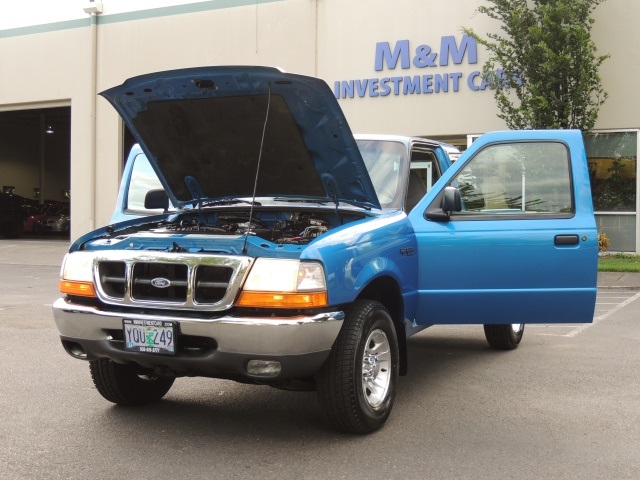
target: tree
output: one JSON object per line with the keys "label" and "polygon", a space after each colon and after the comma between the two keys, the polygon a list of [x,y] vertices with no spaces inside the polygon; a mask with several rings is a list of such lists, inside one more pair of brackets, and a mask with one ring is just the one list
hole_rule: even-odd
{"label": "tree", "polygon": [[486,0],[491,5],[478,7],[478,11],[501,23],[501,33],[488,33],[485,39],[469,28],[462,29],[487,49],[490,55],[482,70],[483,79],[494,92],[494,97],[501,112],[497,115],[513,129],[577,128],[586,133],[594,127],[600,107],[608,97],[602,86],[598,69],[610,55],[597,55],[595,45],[591,38],[592,10],[605,0]]}

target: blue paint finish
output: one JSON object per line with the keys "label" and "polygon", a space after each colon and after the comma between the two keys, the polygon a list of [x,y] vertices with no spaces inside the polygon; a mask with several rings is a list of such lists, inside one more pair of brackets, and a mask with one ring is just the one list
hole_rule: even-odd
{"label": "blue paint finish", "polygon": [[411,294],[416,290],[418,279],[416,257],[400,253],[405,249],[410,249],[416,254],[417,246],[411,225],[403,212],[392,212],[375,216],[337,228],[313,242],[301,253],[301,259],[318,259],[325,265],[329,287],[329,300],[332,305],[344,304],[353,301],[370,282],[379,277],[386,276],[396,281],[404,294]]}
{"label": "blue paint finish", "polygon": [[[585,323],[592,321],[596,297],[597,239],[585,152],[580,131],[499,132],[481,137],[451,166],[444,144],[420,138],[385,135],[352,135],[328,86],[321,81],[256,67],[234,67],[166,72],[138,77],[105,94],[136,134],[149,161],[139,170],[131,160],[141,153],[136,146],[126,167],[114,220],[131,217],[124,207],[141,208],[141,199],[153,190],[154,206],[165,206],[148,163],[162,180],[171,198],[184,200],[162,215],[129,219],[87,234],[72,245],[71,250],[94,250],[92,274],[99,300],[88,304],[71,294],[55,303],[54,313],[64,339],[80,344],[90,359],[103,355],[182,375],[203,374],[241,380],[243,376],[265,382],[314,376],[353,327],[354,301],[379,301],[390,313],[399,341],[400,366],[407,366],[405,338],[435,324]],[[187,334],[200,337],[197,356],[190,350],[176,353],[175,359],[118,351],[104,331],[129,316],[157,321],[171,320],[189,348]],[[65,259],[64,280],[87,282],[91,271],[85,261],[92,257],[71,254]],[[264,377],[246,369],[248,360],[262,357],[280,362],[282,369],[276,376]],[[365,191],[368,202],[331,201],[351,189]],[[272,123],[264,125],[271,83],[277,95]],[[358,83],[357,93],[380,94],[380,82]],[[255,152],[267,151],[263,177],[256,176]],[[393,77],[383,84],[395,92],[405,77]],[[261,195],[250,196],[248,187],[263,178]],[[442,77],[433,84],[434,91],[450,85]],[[211,201],[201,201],[204,193],[223,195]],[[295,259],[299,262],[268,262],[266,258]],[[160,293],[155,288],[172,286]]]}
{"label": "blue paint finish", "polygon": [[[485,135],[475,142],[445,174],[408,216],[415,230],[419,247],[419,323],[579,323],[592,321],[596,290],[597,268],[597,232],[593,214],[586,158],[580,131],[527,131],[523,132],[502,132]],[[557,141],[566,144],[570,150],[575,214],[570,218],[554,218],[534,217],[526,219],[504,217],[469,220],[457,217],[449,222],[429,221],[422,216],[425,209],[435,201],[438,194],[473,157],[486,146],[510,141]],[[565,234],[578,235],[579,245],[557,246],[553,243],[555,236]]]}
{"label": "blue paint finish", "polygon": [[[218,128],[206,132],[208,117],[193,104],[207,102],[209,113],[218,107],[222,111],[234,102],[238,111],[250,111],[256,117],[266,116],[266,105],[281,100],[285,105],[273,108],[273,114],[280,112],[279,120],[271,120],[270,126],[299,132],[300,138],[292,138],[290,144],[300,141],[309,155],[311,171],[316,170],[318,182],[312,183],[312,173],[301,172],[303,157],[297,167],[288,172],[288,178],[273,181],[270,187],[279,190],[268,192],[278,196],[297,195],[295,181],[308,180],[311,186],[324,191],[328,201],[346,201],[370,208],[380,208],[376,194],[343,113],[326,83],[316,78],[285,73],[271,67],[240,67],[225,66],[193,68],[152,73],[132,78],[101,93],[116,109],[140,144],[150,162],[154,167],[173,204],[179,206],[200,200],[197,196],[169,186],[183,186],[185,176],[194,174],[191,169],[200,171],[198,179],[202,186],[216,184],[217,188],[208,198],[252,196],[253,190],[253,172],[237,178],[235,183],[225,182],[215,184],[217,179],[227,177],[239,167],[220,160],[225,153],[217,150],[229,133]],[[239,123],[233,130],[235,151],[242,151],[235,137],[256,139],[256,131],[250,122]],[[282,159],[292,155],[285,144],[275,142],[265,152],[282,152]],[[159,108],[171,121],[154,123]],[[184,142],[185,129],[189,132],[190,142]],[[165,152],[164,158],[157,158],[156,151]],[[155,114],[144,114],[156,106]],[[206,158],[202,157],[202,152],[213,152]],[[257,149],[251,161],[257,162]],[[264,109],[256,100],[263,99]],[[181,163],[171,159],[182,157]],[[152,133],[144,135],[145,127]],[[161,165],[162,161],[173,165]]]}
{"label": "blue paint finish", "polygon": [[[322,262],[325,270],[329,302],[334,309],[351,303],[374,281],[384,279],[396,283],[401,294],[404,317],[412,332],[433,324],[544,323],[591,322],[595,303],[597,267],[597,234],[592,206],[586,157],[580,131],[513,131],[488,134],[480,138],[452,166],[441,144],[420,140],[433,150],[444,173],[427,194],[408,215],[396,208],[345,211],[343,206],[328,230],[306,245],[280,244],[255,236],[249,237],[245,254],[254,257],[297,258]],[[442,191],[463,167],[485,148],[512,142],[555,142],[566,146],[570,156],[574,212],[549,217],[545,215],[472,217],[454,216],[448,222],[425,219],[424,212],[438,202]],[[103,238],[107,230],[98,230],[93,238],[85,236],[73,248],[110,249],[170,249],[174,242],[191,253],[213,251],[243,255],[244,235],[197,236],[181,233],[155,237],[143,230],[123,240]],[[149,87],[149,101],[155,100],[154,88],[157,83],[173,93],[176,89],[165,73],[142,77],[110,91],[108,95],[121,112],[135,118],[137,108],[145,109],[146,96],[135,93]],[[290,100],[314,153],[327,148],[326,133],[314,127],[314,113],[322,103],[324,110],[339,114],[333,96],[313,97],[302,93],[303,103]],[[248,86],[232,92],[250,95],[261,92],[266,78],[296,81],[296,96],[308,86],[307,80],[262,69],[250,69],[241,74],[232,69],[227,72],[238,86],[244,78]],[[337,166],[351,163],[340,149],[331,149],[322,154],[337,163],[330,169],[318,169],[328,192],[338,189],[337,184],[349,178],[348,174],[338,173]],[[122,231],[138,222],[174,221],[182,216],[216,215],[217,209],[203,213],[187,209],[162,216],[130,221],[115,225],[116,230]],[[127,163],[114,219],[128,218],[123,211],[132,162]],[[407,149],[401,160],[407,164],[412,146],[419,140],[406,137],[373,136],[373,140],[399,142]],[[554,238],[559,235],[577,235],[578,245],[556,245]],[[181,72],[181,76],[202,78],[204,70]],[[280,204],[266,220],[277,221],[283,208]],[[301,211],[312,212],[314,208],[327,208],[303,205]],[[398,170],[408,177],[408,168],[405,164]],[[223,75],[212,79],[221,86]]]}
{"label": "blue paint finish", "polygon": [[[436,156],[441,167],[442,172],[446,171],[451,167],[451,162],[449,156],[443,147],[434,149]],[[444,145],[451,147],[451,145],[445,144]]]}
{"label": "blue paint finish", "polygon": [[[187,233],[177,233],[156,238],[152,235],[124,236],[119,239],[111,235],[105,236],[106,230],[99,235],[88,236],[80,239],[72,246],[71,251],[77,251],[76,243],[82,244],[84,249],[95,251],[122,250],[146,250],[170,252],[175,243],[189,253],[200,254],[214,253],[228,255],[241,255],[245,245],[244,236],[217,237],[214,242],[209,238],[195,238],[193,234]],[[246,255],[255,258],[260,257],[298,259],[304,247],[297,245],[277,245],[255,237],[250,237],[247,242],[247,248]],[[160,217],[153,217],[156,221],[162,221]],[[131,222],[132,225],[140,222]]]}

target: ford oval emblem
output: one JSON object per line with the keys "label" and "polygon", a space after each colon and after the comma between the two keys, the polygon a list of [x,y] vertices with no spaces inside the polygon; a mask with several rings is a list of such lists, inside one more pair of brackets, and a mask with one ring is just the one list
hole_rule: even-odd
{"label": "ford oval emblem", "polygon": [[157,288],[166,288],[170,286],[171,285],[171,281],[169,279],[161,277],[159,277],[151,280],[151,285]]}

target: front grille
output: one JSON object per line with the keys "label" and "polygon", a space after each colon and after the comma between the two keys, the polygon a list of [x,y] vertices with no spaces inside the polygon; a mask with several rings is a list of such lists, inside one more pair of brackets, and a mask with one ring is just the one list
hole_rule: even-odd
{"label": "front grille", "polygon": [[124,299],[126,284],[126,278],[125,274],[126,270],[126,264],[122,261],[105,261],[99,263],[98,268],[99,280],[106,295],[116,298]]}
{"label": "front grille", "polygon": [[173,309],[188,309],[217,311],[229,308],[233,303],[247,271],[252,262],[252,258],[221,255],[171,254],[160,252],[110,251],[96,254],[94,269],[98,294],[101,300],[108,304]]}
{"label": "front grille", "polygon": [[202,266],[196,267],[195,284],[195,292],[194,297],[196,302],[201,304],[214,303],[220,300],[224,295],[233,272],[231,268],[224,267]]}
{"label": "front grille", "polygon": [[132,276],[132,286],[131,295],[132,299],[145,301],[174,302],[182,303],[186,301],[188,290],[188,266],[183,264],[163,263],[149,263],[141,262],[134,264]]}

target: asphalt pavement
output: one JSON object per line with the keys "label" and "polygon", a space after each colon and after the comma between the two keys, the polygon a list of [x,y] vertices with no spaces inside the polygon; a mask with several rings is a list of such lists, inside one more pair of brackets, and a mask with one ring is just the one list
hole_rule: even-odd
{"label": "asphalt pavement", "polygon": [[341,435],[325,423],[314,392],[290,392],[218,379],[179,378],[163,401],[140,408],[116,407],[102,398],[93,386],[87,363],[73,359],[61,347],[50,304],[59,296],[57,280],[60,262],[68,248],[69,240],[26,237],[20,240],[0,239],[0,321],[3,381],[0,393],[0,476],[3,480],[160,479],[178,476],[185,480],[206,478],[280,480],[368,479],[372,477],[409,480],[437,479],[600,480],[640,479],[640,424],[638,417],[640,349],[640,275],[601,274],[594,321],[583,325],[528,325],[522,344],[513,352],[495,352],[488,347],[481,325],[439,325],[419,333],[408,340],[409,374],[398,381],[398,394],[392,415],[385,427],[370,436]]}
{"label": "asphalt pavement", "polygon": [[6,239],[0,238],[0,264],[19,265],[60,266],[64,256],[68,251],[70,244],[69,239],[52,236],[51,238],[26,236],[18,239]]}

